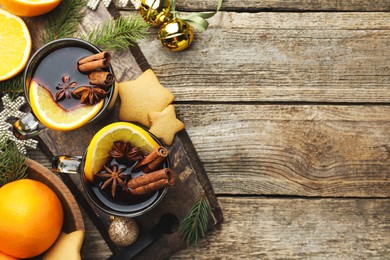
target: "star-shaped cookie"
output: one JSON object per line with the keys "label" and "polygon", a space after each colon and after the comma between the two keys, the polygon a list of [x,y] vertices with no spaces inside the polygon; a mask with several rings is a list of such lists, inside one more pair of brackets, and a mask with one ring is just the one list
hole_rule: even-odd
{"label": "star-shaped cookie", "polygon": [[177,119],[175,111],[173,105],[168,105],[163,111],[159,112],[150,112],[149,117],[151,124],[149,131],[157,137],[161,139],[166,145],[171,145],[174,139],[174,135],[185,127],[184,123]]}
{"label": "star-shaped cookie", "polygon": [[149,113],[154,112],[160,112],[170,104],[172,103],[174,96],[169,90],[162,86],[154,72],[150,68],[140,75],[137,79],[130,81],[122,82],[118,84],[119,94],[121,101],[119,115],[119,119],[123,121],[137,122],[142,124],[147,127],[151,126],[148,116]]}

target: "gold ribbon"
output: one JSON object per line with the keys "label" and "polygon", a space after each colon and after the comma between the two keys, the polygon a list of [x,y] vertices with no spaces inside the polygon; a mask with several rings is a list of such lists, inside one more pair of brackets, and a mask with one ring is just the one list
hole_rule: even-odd
{"label": "gold ribbon", "polygon": [[[208,21],[206,19],[210,18],[216,14],[218,12],[222,5],[223,0],[218,0],[218,3],[217,8],[215,12],[207,12],[195,13],[190,15],[186,17],[178,17],[196,29],[202,32],[206,30],[208,30],[207,29],[209,25]],[[172,4],[173,14],[175,17],[175,0],[172,0]]]}

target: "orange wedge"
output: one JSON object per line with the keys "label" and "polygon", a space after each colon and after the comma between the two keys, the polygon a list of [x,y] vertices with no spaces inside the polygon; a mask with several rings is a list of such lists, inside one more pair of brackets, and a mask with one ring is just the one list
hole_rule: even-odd
{"label": "orange wedge", "polygon": [[150,153],[155,148],[159,146],[159,145],[151,136],[147,131],[138,126],[131,123],[123,122],[118,122],[106,126],[97,132],[90,142],[86,155],[84,169],[84,174],[87,180],[92,182],[94,175],[101,171],[104,165],[110,157],[109,152],[112,148],[115,141],[129,142],[133,147],[137,147],[144,153]]}
{"label": "orange wedge", "polygon": [[22,19],[0,8],[0,58],[2,61],[0,64],[0,81],[6,80],[14,76],[24,69],[26,65],[30,55],[32,43],[29,31],[26,25]]}
{"label": "orange wedge", "polygon": [[15,15],[20,16],[29,17],[41,15],[47,13],[52,10],[59,4],[60,4],[61,0],[0,0],[0,4],[3,8],[12,13]]}
{"label": "orange wedge", "polygon": [[104,100],[102,100],[98,103],[94,105],[81,105],[70,111],[65,110],[58,105],[54,100],[50,92],[42,86],[37,83],[36,81],[32,81],[30,85],[29,92],[29,96],[31,108],[34,114],[40,122],[49,128],[56,130],[65,131],[73,130],[78,128],[84,125],[96,115],[97,115],[103,106]]}

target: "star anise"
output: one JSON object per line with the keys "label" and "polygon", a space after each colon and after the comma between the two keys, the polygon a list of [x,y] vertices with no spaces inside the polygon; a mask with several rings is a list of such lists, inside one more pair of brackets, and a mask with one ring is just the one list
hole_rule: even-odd
{"label": "star anise", "polygon": [[119,141],[115,141],[114,144],[113,148],[109,153],[111,156],[117,160],[121,161],[125,160],[128,162],[135,162],[143,159],[143,155],[140,150],[140,149],[136,147],[132,147],[130,143],[128,142]]}
{"label": "star anise", "polygon": [[72,92],[73,97],[80,99],[80,103],[84,104],[88,104],[92,105],[97,103],[107,95],[106,91],[99,87],[87,86],[81,86]]}
{"label": "star anise", "polygon": [[114,198],[116,194],[117,183],[118,184],[125,190],[129,190],[123,180],[124,179],[126,178],[126,174],[121,173],[127,168],[120,168],[118,171],[118,165],[113,163],[112,168],[111,168],[105,165],[104,166],[105,171],[103,171],[97,174],[97,176],[102,178],[107,179],[100,188],[102,189],[106,188],[111,182],[112,184],[112,197]]}
{"label": "star anise", "polygon": [[64,100],[66,97],[66,99],[70,99],[72,91],[72,90],[76,85],[78,83],[74,82],[76,81],[70,82],[70,76],[67,74],[62,77],[62,83],[57,83],[59,84],[55,87],[58,91],[55,98],[57,102]]}

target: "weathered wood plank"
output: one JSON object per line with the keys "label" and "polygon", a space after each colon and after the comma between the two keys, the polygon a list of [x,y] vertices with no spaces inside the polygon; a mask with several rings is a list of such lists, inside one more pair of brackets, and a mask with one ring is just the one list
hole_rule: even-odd
{"label": "weathered wood plank", "polygon": [[[139,45],[147,60],[158,76],[162,83],[176,95],[176,101],[204,101],[233,102],[237,101],[294,102],[390,102],[390,62],[388,58],[390,54],[390,13],[234,13],[220,12],[210,20],[210,27],[206,32],[196,33],[193,45],[188,49],[179,53],[173,53],[163,49],[157,38],[157,29],[152,30],[149,36],[141,41]],[[124,12],[128,15],[134,12]]]}
{"label": "weathered wood plank", "polygon": [[186,123],[186,128],[217,194],[273,194],[299,196],[390,197],[390,174],[389,141],[390,131],[388,127],[390,119],[390,106],[351,106],[247,105],[192,105],[176,104],[177,115]]}
{"label": "weathered wood plank", "polygon": [[[244,12],[263,11],[390,11],[390,4],[388,1],[378,0],[331,0],[333,1],[325,0],[291,0],[287,1],[283,0],[265,0],[261,1],[255,0],[243,0],[239,1],[233,0],[223,0],[222,10],[228,10]],[[184,0],[180,1],[177,1],[177,9],[190,11],[195,10],[207,10],[211,11],[215,9],[217,1],[201,0],[194,1],[188,0]]]}
{"label": "weathered wood plank", "polygon": [[[243,0],[239,1],[233,0],[224,0],[220,11],[251,12],[259,12],[270,11],[274,12],[283,11],[288,11],[292,12],[297,11],[343,11],[341,12],[350,11],[374,12],[389,11],[390,9],[390,3],[382,0],[339,0],[335,1],[323,0],[291,0],[287,1],[283,0],[266,0],[262,1],[254,0]],[[215,11],[217,4],[217,0],[210,1],[206,0],[200,0],[194,1],[188,0],[176,1],[176,10],[181,11]],[[126,7],[122,7],[118,0],[114,1],[117,3],[121,10],[135,10],[131,3]]]}
{"label": "weathered wood plank", "polygon": [[186,123],[186,128],[217,194],[256,194],[301,196],[390,197],[390,174],[389,141],[390,131],[388,127],[390,119],[390,106],[345,106],[253,105],[192,105],[176,104],[177,115]]}
{"label": "weathered wood plank", "polygon": [[254,105],[194,104],[188,105],[176,104],[177,115],[186,123],[186,128],[217,194],[272,194],[301,196],[390,197],[390,171],[389,142],[390,106],[333,106],[311,105]]}
{"label": "weathered wood plank", "polygon": [[245,198],[219,198],[224,212],[225,221],[221,228],[211,233],[199,245],[182,250],[175,254],[171,259],[379,259],[387,259],[390,254],[390,199],[297,199]]}
{"label": "weathered wood plank", "polygon": [[[182,250],[171,257],[171,259],[198,259],[221,258],[236,259],[240,258],[263,259],[273,259],[287,257],[291,259],[313,258],[352,259],[382,259],[390,253],[390,199],[315,199],[289,198],[279,199],[275,198],[219,197],[218,199],[224,212],[225,220],[221,228],[210,233],[199,245]],[[98,232],[89,219],[85,216],[86,234],[83,250],[83,259],[106,259],[111,254],[108,248],[102,241]]]}

